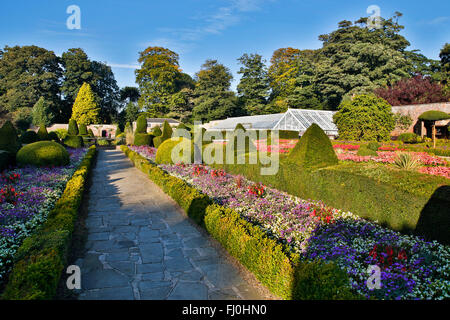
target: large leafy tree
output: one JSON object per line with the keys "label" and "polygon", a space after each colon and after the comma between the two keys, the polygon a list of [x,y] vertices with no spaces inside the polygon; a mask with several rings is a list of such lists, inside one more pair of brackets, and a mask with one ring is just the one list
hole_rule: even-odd
{"label": "large leafy tree", "polygon": [[184,123],[187,123],[191,121],[192,113],[194,105],[194,90],[187,88],[185,88],[172,95],[169,101],[169,108],[170,112],[167,115],[167,117],[176,119]]}
{"label": "large leafy tree", "polygon": [[100,121],[103,123],[113,123],[116,119],[117,121],[120,95],[118,86],[113,73],[111,67],[101,62],[93,61],[91,66],[93,73],[93,80],[91,83],[92,89],[96,94],[99,99],[100,115]]}
{"label": "large leafy tree", "polygon": [[182,76],[181,70],[179,66],[179,55],[168,49],[160,47],[149,47],[141,52],[138,60],[141,65],[140,69],[136,70],[136,82],[138,83],[141,94],[139,101],[139,106],[147,111],[149,115],[155,117],[164,115],[168,112],[167,107],[171,95],[175,93],[179,87],[179,81]]}
{"label": "large leafy tree", "polygon": [[346,100],[341,103],[339,107],[339,111],[333,117],[335,123],[339,131],[339,138],[347,140],[380,141],[385,141],[390,139],[390,133],[395,127],[395,119],[390,105],[387,101],[372,94],[368,96],[367,94],[354,96],[351,100]]}
{"label": "large leafy tree", "polygon": [[317,65],[316,81],[323,98],[331,109],[335,109],[339,104],[344,96],[349,96],[360,93],[371,92],[374,88],[391,84],[410,75],[411,66],[405,56],[405,49],[410,43],[398,33],[404,28],[398,23],[399,13],[388,19],[381,19],[382,28],[376,29],[367,28],[367,18],[362,18],[354,23],[345,20],[340,22],[338,29],[328,34],[322,35],[318,38],[323,42],[323,47],[320,52],[321,58]]}
{"label": "large leafy tree", "polygon": [[229,69],[215,60],[207,60],[202,66],[200,71],[196,75],[196,81],[195,96],[193,114],[194,120],[207,121],[222,119],[239,114],[239,111],[236,104],[236,98],[234,92],[230,91],[231,81],[233,77]]}
{"label": "large leafy tree", "polygon": [[59,119],[62,112],[61,108],[60,91],[60,81],[62,74],[62,69],[60,65],[60,59],[51,51],[35,46],[21,46],[10,47],[6,46],[3,50],[0,50],[0,110],[3,114],[10,113],[10,118],[16,121],[18,116],[22,119],[27,118],[31,119],[31,110],[41,96],[47,102],[52,113]]}
{"label": "large leafy tree", "polygon": [[82,124],[87,125],[99,123],[99,119],[100,109],[98,105],[98,99],[88,83],[84,83],[80,89],[78,93],[73,107],[71,119],[75,120],[79,125]]}
{"label": "large leafy tree", "polygon": [[139,88],[126,86],[120,90],[120,100],[123,102],[127,101],[130,102],[137,102],[140,96]]}
{"label": "large leafy tree", "polygon": [[446,43],[442,49],[441,49],[439,57],[440,57],[440,66],[441,72],[440,70],[441,76],[441,81],[443,85],[448,87],[450,84],[450,44]]}
{"label": "large leafy tree", "polygon": [[267,67],[266,67],[265,62],[260,54],[250,54],[245,53],[238,60],[242,66],[238,72],[242,76],[238,85],[237,88],[238,95],[242,102],[245,110],[247,114],[252,115],[266,114],[267,112],[266,108],[270,91]]}

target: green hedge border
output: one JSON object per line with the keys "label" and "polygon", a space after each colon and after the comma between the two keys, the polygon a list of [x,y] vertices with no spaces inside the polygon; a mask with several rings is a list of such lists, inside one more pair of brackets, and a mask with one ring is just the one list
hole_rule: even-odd
{"label": "green hedge border", "polygon": [[1,298],[3,300],[48,300],[54,298],[64,268],[66,264],[71,237],[78,214],[89,173],[97,152],[96,147],[91,146],[78,168],[67,183],[63,194],[49,214],[48,219],[38,231],[24,240],[15,257],[15,262],[7,284]]}
{"label": "green hedge border", "polygon": [[[183,208],[187,215],[204,228],[233,256],[243,264],[263,284],[275,295],[287,300],[298,299],[362,299],[359,295],[353,293],[347,288],[348,278],[342,271],[332,263],[324,264],[317,262],[301,262],[298,255],[288,253],[285,247],[274,239],[268,237],[262,229],[248,222],[233,210],[215,204],[207,195],[203,194],[180,179],[172,176],[126,146],[120,146],[121,149],[137,168],[144,173]],[[303,289],[311,286],[314,282],[314,292]]]}

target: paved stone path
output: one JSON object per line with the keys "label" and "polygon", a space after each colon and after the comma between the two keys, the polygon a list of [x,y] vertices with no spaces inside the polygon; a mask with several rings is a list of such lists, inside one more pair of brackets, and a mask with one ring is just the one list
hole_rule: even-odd
{"label": "paved stone path", "polygon": [[132,165],[122,152],[114,150],[99,150],[97,164],[93,172],[89,203],[89,214],[87,219],[88,237],[85,256],[77,261],[82,270],[82,289],[78,299],[100,300],[161,299],[192,300],[223,299],[263,299],[259,292],[244,280],[236,267],[225,259],[223,252],[215,248],[210,239],[196,228],[181,212],[179,207],[141,172]]}

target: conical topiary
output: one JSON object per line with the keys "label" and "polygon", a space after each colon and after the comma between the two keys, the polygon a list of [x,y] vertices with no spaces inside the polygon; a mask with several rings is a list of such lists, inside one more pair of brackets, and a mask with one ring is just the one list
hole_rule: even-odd
{"label": "conical topiary", "polygon": [[171,127],[167,121],[164,121],[163,126],[162,135],[155,138],[154,139],[154,144],[157,149],[165,140],[172,138],[173,131]]}
{"label": "conical topiary", "polygon": [[16,152],[20,149],[21,145],[18,139],[17,132],[15,128],[11,122],[7,121],[0,129],[0,170],[4,169],[9,165],[13,165],[15,162]]}
{"label": "conical topiary", "polygon": [[87,136],[88,134],[88,130],[86,125],[84,124],[80,124],[79,127],[79,135],[83,136]]}
{"label": "conical topiary", "polygon": [[305,168],[319,168],[338,164],[338,160],[333,148],[330,140],[324,132],[315,122],[306,131],[289,155],[288,160]]}
{"label": "conical topiary", "polygon": [[135,133],[140,134],[146,134],[147,132],[147,119],[146,115],[140,115],[137,120],[136,125],[136,129]]}
{"label": "conical topiary", "polygon": [[79,134],[79,131],[77,122],[73,119],[71,119],[70,121],[69,119],[68,134],[68,135],[75,136]]}
{"label": "conical topiary", "polygon": [[156,137],[161,136],[162,134],[161,128],[158,126],[156,126],[153,130],[152,134]]}
{"label": "conical topiary", "polygon": [[85,124],[87,125],[99,122],[99,118],[100,108],[98,105],[96,97],[90,85],[84,82],[79,90],[72,109],[72,115],[71,119],[75,120],[80,124]]}
{"label": "conical topiary", "polygon": [[46,125],[41,125],[37,133],[39,141],[48,141],[49,139],[49,135],[47,130],[45,126]]}

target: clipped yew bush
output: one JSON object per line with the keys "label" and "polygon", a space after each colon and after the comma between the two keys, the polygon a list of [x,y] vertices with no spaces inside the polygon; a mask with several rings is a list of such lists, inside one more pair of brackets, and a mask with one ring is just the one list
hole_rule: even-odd
{"label": "clipped yew bush", "polygon": [[173,131],[168,122],[164,120],[162,133],[160,136],[156,136],[154,139],[154,146],[157,148],[165,141],[171,138],[173,133]]}
{"label": "clipped yew bush", "polygon": [[15,128],[11,122],[7,121],[0,129],[0,170],[4,169],[9,165],[13,165],[15,161],[15,156],[21,145],[18,139],[17,132]]}
{"label": "clipped yew bush", "polygon": [[39,129],[37,133],[39,141],[46,141],[50,140],[49,138],[49,134],[45,126],[43,124]]}
{"label": "clipped yew bush", "polygon": [[79,129],[79,135],[83,136],[87,136],[89,135],[87,127],[85,124],[80,124]]}
{"label": "clipped yew bush", "polygon": [[20,142],[23,144],[28,144],[36,142],[39,140],[37,133],[31,130],[24,132],[20,138]]}
{"label": "clipped yew bush", "polygon": [[69,135],[64,139],[63,144],[66,145],[67,147],[74,148],[80,148],[84,146],[83,138],[80,136],[75,136]]}
{"label": "clipped yew bush", "polygon": [[140,133],[136,133],[134,137],[134,143],[132,143],[136,146],[153,146],[153,142],[154,136],[150,134]]}
{"label": "clipped yew bush", "polygon": [[330,140],[321,128],[316,124],[312,124],[306,131],[289,155],[288,160],[306,168],[317,168],[330,166],[338,164],[338,160]]}
{"label": "clipped yew bush", "polygon": [[[158,164],[165,164],[188,163],[194,163],[194,151],[196,147],[193,142],[194,141],[184,138],[170,138],[162,143],[159,147],[156,154],[155,161]],[[180,151],[178,159],[172,159],[172,149],[179,145]],[[183,154],[182,150],[188,150],[190,147],[190,155],[185,152]]]}
{"label": "clipped yew bush", "polygon": [[77,122],[73,119],[71,119],[69,120],[68,131],[68,135],[77,136],[79,134],[79,130]]}
{"label": "clipped yew bush", "polygon": [[420,139],[420,138],[417,134],[413,133],[403,133],[398,136],[398,140],[403,142],[404,143],[409,143],[413,144],[414,143],[418,143]]}
{"label": "clipped yew bush", "polygon": [[140,115],[138,118],[136,123],[136,127],[135,134],[140,134],[147,133],[147,117],[144,115]]}
{"label": "clipped yew bush", "polygon": [[22,165],[43,166],[61,166],[69,164],[70,160],[69,154],[67,150],[62,146],[56,142],[48,141],[42,141],[29,144],[21,148],[17,154],[16,159],[18,164]]}
{"label": "clipped yew bush", "polygon": [[152,134],[156,137],[161,136],[162,134],[161,128],[158,126],[157,126],[153,129]]}

